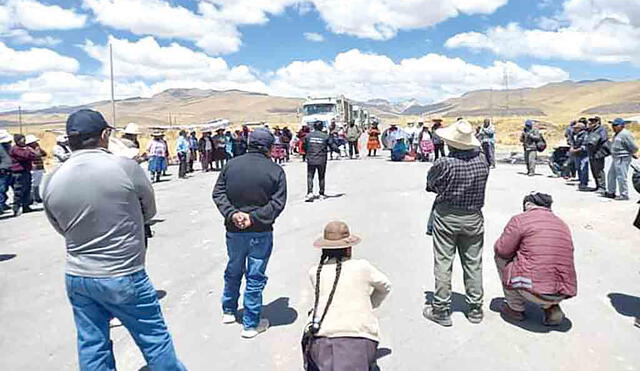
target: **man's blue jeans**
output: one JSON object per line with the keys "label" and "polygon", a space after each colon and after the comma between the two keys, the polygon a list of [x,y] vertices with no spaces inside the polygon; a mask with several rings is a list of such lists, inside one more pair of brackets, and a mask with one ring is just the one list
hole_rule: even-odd
{"label": "man's blue jeans", "polygon": [[0,173],[0,208],[6,206],[7,206],[7,194],[8,190],[11,185],[12,178],[11,173],[7,172],[8,173]]}
{"label": "man's blue jeans", "polygon": [[575,162],[578,173],[579,183],[580,187],[587,187],[589,182],[589,160],[588,156],[575,156]]}
{"label": "man's blue jeans", "polygon": [[164,321],[156,292],[144,270],[125,276],[106,278],[95,278],[66,275],[66,284],[67,294],[72,305],[77,332],[77,341],[80,370],[116,370],[110,335],[110,320],[115,317],[125,326],[142,352],[150,370],[186,370],[177,358],[172,340]]}
{"label": "man's blue jeans", "polygon": [[226,237],[227,249],[229,260],[224,275],[225,284],[222,299],[223,312],[229,314],[235,314],[237,311],[243,274],[246,278],[246,286],[243,301],[244,310],[243,325],[245,329],[256,328],[259,324],[262,307],[262,292],[267,282],[267,277],[265,273],[272,250],[273,244],[273,232],[259,232],[233,233],[227,232]]}

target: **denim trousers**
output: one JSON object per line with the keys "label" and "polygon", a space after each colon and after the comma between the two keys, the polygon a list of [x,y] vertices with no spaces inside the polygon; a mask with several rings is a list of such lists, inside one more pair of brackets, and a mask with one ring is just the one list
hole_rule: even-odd
{"label": "denim trousers", "polygon": [[131,335],[144,356],[150,370],[187,370],[177,358],[172,340],[163,318],[155,289],[144,270],[129,275],[105,278],[97,278],[66,275],[66,288],[68,297],[73,309],[77,333],[77,342],[80,370],[117,370],[110,337],[110,319],[118,318]]}
{"label": "denim trousers", "polygon": [[590,172],[589,163],[589,156],[575,156],[575,162],[578,173],[578,177],[580,182],[579,185],[582,187],[587,187],[589,182],[589,170]]}
{"label": "denim trousers", "polygon": [[628,197],[628,173],[632,158],[628,156],[626,157],[613,157],[611,165],[608,174],[607,184],[608,188],[608,193],[612,194],[616,194],[616,188],[619,187],[620,195],[624,197]]}
{"label": "denim trousers", "polygon": [[0,173],[0,207],[7,206],[7,199],[8,201],[7,193],[12,183],[12,178],[11,174],[9,172],[5,173]]}
{"label": "denim trousers", "polygon": [[262,292],[267,282],[266,270],[273,246],[273,232],[243,232],[237,233],[227,232],[226,239],[228,256],[229,260],[224,275],[224,289],[222,299],[222,308],[224,313],[233,315],[237,312],[241,286],[243,275],[246,280],[246,285],[243,300],[244,313],[243,318],[243,325],[245,329],[256,328],[259,324],[262,308]]}

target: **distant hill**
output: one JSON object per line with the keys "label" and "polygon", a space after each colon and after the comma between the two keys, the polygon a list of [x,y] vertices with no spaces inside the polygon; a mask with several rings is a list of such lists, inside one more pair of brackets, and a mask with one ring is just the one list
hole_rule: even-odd
{"label": "distant hill", "polygon": [[[393,103],[383,99],[375,99],[364,102],[355,102],[386,121],[398,122],[412,120],[417,116],[428,118],[438,116],[447,118],[452,117],[480,118],[485,117],[503,118],[504,122],[520,122],[521,118],[528,117],[562,125],[577,116],[588,115],[615,115],[640,114],[640,81],[618,82],[601,79],[588,81],[553,83],[537,88],[506,90],[479,90],[469,92],[459,97],[432,104],[422,105],[414,100]],[[237,123],[249,121],[265,121],[276,124],[284,123],[293,124],[299,122],[296,111],[304,99],[272,96],[264,94],[236,90],[222,91],[206,89],[168,89],[149,98],[135,97],[117,101],[117,126],[123,126],[132,121],[147,126],[173,124],[201,123],[218,118],[225,118]],[[107,117],[111,118],[111,103],[107,100],[78,106],[61,106],[23,112],[23,120],[26,125],[62,125],[69,113],[81,108],[91,108],[100,111]],[[17,112],[0,112],[0,126],[17,126]]]}

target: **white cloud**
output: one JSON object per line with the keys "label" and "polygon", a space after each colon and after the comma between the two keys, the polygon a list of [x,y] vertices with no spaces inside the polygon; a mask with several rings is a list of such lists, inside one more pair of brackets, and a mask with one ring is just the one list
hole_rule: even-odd
{"label": "white cloud", "polygon": [[455,35],[446,42],[448,48],[467,48],[475,50],[489,50],[501,56],[512,57],[528,55],[543,59],[588,60],[604,63],[632,62],[640,65],[640,2],[620,0],[565,0],[562,11],[553,18],[539,19],[539,29],[523,29],[516,23],[494,27],[484,32],[469,32]]}
{"label": "white cloud", "polygon": [[40,37],[36,37],[32,36],[29,32],[23,29],[15,29],[4,32],[0,32],[0,39],[7,39],[11,40],[14,44],[24,44],[40,46],[54,46],[60,44],[62,41],[59,39],[49,36]]}
{"label": "white cloud", "polygon": [[309,41],[316,42],[324,42],[325,40],[324,36],[322,34],[310,32],[306,32],[302,35]]}
{"label": "white cloud", "polygon": [[106,26],[121,30],[127,30],[138,35],[150,35],[168,39],[175,38],[193,41],[200,48],[211,54],[220,54],[236,52],[242,43],[238,25],[249,24],[263,24],[268,21],[267,14],[278,14],[284,10],[286,6],[295,3],[295,0],[278,0],[274,1],[258,0],[251,1],[247,0],[230,1],[226,0],[211,0],[199,2],[197,12],[159,0],[84,0],[84,5],[92,10],[97,21]]}
{"label": "white cloud", "polygon": [[[201,52],[194,51],[175,42],[167,46],[162,46],[152,37],[146,37],[134,42],[109,36],[109,43],[113,45],[114,57],[114,73],[117,79],[122,80],[141,79],[155,83],[152,91],[158,91],[158,86],[177,87],[203,87],[211,89],[238,89],[256,91],[265,91],[266,87],[247,66],[242,65],[230,68],[224,59],[211,57]],[[108,45],[97,45],[90,41],[86,41],[84,48],[87,53],[95,59],[102,62],[102,76],[109,76],[108,52]],[[170,86],[172,83],[180,86]]]}
{"label": "white cloud", "polygon": [[387,56],[374,54],[367,54],[355,49],[340,54],[330,63],[319,60],[305,62],[297,61],[274,72],[269,83],[272,94],[295,96],[344,94],[354,99],[363,100],[374,98],[383,98],[394,100],[416,98],[424,102],[432,102],[459,95],[471,90],[502,87],[504,69],[509,71],[511,86],[515,88],[539,86],[551,82],[569,79],[569,74],[563,70],[555,67],[535,65],[525,69],[511,62],[494,62],[491,66],[485,67],[472,64],[458,58],[451,58],[436,54],[430,54],[417,58],[404,59],[396,63]]}
{"label": "white cloud", "polygon": [[47,71],[56,71],[75,72],[79,67],[78,61],[72,58],[61,55],[52,50],[40,48],[32,48],[28,50],[21,51],[12,49],[0,41],[0,75],[12,75],[29,74]]}
{"label": "white cloud", "polygon": [[25,28],[29,30],[65,30],[81,28],[85,25],[87,16],[82,14],[77,13],[71,9],[66,9],[56,5],[46,5],[34,0],[9,0],[0,6],[0,31],[5,31],[15,28]]}
{"label": "white cloud", "polygon": [[312,0],[321,17],[326,21],[330,30],[336,33],[378,40],[387,40],[395,37],[398,31],[425,28],[462,14],[489,14],[506,4],[509,0],[405,0],[401,1],[395,0]]}

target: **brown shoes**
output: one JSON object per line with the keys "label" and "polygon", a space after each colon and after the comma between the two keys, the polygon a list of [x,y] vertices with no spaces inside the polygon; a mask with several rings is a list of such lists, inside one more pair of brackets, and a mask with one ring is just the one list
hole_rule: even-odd
{"label": "brown shoes", "polygon": [[522,321],[526,318],[525,315],[524,311],[518,311],[511,309],[505,301],[500,309],[501,314],[507,319],[513,321],[518,321],[518,322]]}
{"label": "brown shoes", "polygon": [[543,324],[547,326],[557,326],[561,324],[565,317],[565,316],[561,309],[559,305],[555,304],[557,305],[553,305],[547,309],[544,309],[544,315]]}

